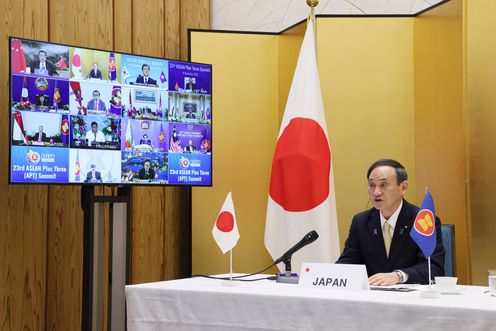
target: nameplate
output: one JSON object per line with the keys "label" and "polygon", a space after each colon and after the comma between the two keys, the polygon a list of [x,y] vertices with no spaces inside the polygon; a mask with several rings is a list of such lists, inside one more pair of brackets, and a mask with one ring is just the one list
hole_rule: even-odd
{"label": "nameplate", "polygon": [[368,278],[365,265],[340,264],[322,263],[303,263],[302,266],[299,278],[299,287],[314,288],[333,290],[369,290]]}

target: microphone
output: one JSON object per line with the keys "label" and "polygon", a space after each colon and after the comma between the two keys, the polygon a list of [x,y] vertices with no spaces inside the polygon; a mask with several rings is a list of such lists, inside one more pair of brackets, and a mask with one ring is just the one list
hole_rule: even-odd
{"label": "microphone", "polygon": [[127,76],[129,77],[125,78],[124,83],[127,84],[133,85],[136,83],[134,82],[130,82],[127,80],[134,79],[135,79],[141,76],[142,75],[136,75],[134,76]]}
{"label": "microphone", "polygon": [[[231,278],[223,277],[218,277],[203,275],[192,275],[192,277],[204,277],[209,278],[229,280],[229,279],[242,280],[241,278],[243,278],[263,273],[270,268],[281,262],[284,262],[286,266],[286,274],[279,274],[276,276],[265,278],[264,279],[276,280],[276,282],[281,283],[297,284],[300,278],[295,274],[291,274],[291,265],[290,260],[292,255],[299,250],[305,246],[315,241],[319,237],[318,233],[314,229],[308,233],[296,244],[292,247],[273,263],[266,268],[260,271],[254,273],[236,276]],[[251,280],[244,280],[246,281],[253,281]],[[260,280],[259,278],[254,280]]]}
{"label": "microphone", "polygon": [[305,246],[313,242],[319,237],[318,233],[314,230],[313,230],[308,233],[296,244],[287,251],[279,258],[273,264],[277,264],[286,260],[290,259],[293,254]]}

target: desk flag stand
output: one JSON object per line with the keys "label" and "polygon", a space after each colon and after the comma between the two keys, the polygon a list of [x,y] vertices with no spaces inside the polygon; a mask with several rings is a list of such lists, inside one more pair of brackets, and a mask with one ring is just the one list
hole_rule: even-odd
{"label": "desk flag stand", "polygon": [[428,288],[426,291],[422,291],[420,295],[423,298],[440,298],[441,296],[440,292],[439,291],[436,287],[432,286],[431,270],[431,266],[430,255],[428,258],[428,271],[429,281]]}
{"label": "desk flag stand", "polygon": [[233,279],[233,272],[232,253],[232,249],[229,250],[230,260],[230,269],[229,280],[223,280],[221,283],[222,286],[228,286],[232,287],[234,286],[238,286],[242,283]]}
{"label": "desk flag stand", "polygon": [[432,286],[431,266],[431,256],[435,249],[437,244],[436,241],[435,208],[433,199],[427,187],[425,189],[425,195],[411,230],[410,234],[413,239],[427,258],[428,266],[428,288],[426,291],[422,291],[420,295],[423,298],[438,298],[441,296],[439,290],[435,287]]}
{"label": "desk flag stand", "polygon": [[234,206],[231,193],[229,191],[218,215],[212,230],[212,234],[217,244],[223,253],[224,254],[229,250],[230,258],[230,275],[229,280],[224,280],[221,285],[228,286],[236,286],[240,283],[234,280],[233,281],[232,250],[236,245],[240,237],[238,229],[234,210]]}

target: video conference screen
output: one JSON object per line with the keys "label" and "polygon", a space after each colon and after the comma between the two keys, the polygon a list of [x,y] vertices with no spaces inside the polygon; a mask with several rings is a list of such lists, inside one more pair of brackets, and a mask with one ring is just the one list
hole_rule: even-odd
{"label": "video conference screen", "polygon": [[11,112],[10,135],[10,183],[125,185],[212,185],[212,134],[211,130],[212,108],[212,65],[178,61],[70,46],[10,37],[10,79],[11,98],[9,107]]}

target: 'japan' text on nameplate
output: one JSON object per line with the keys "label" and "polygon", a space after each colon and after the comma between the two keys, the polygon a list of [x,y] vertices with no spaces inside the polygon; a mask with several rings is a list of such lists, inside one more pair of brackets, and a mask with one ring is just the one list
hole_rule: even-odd
{"label": "'japan' text on nameplate", "polygon": [[319,288],[333,290],[356,290],[369,289],[367,273],[364,265],[339,264],[323,263],[303,263],[302,266],[299,279],[299,286],[307,288]]}

